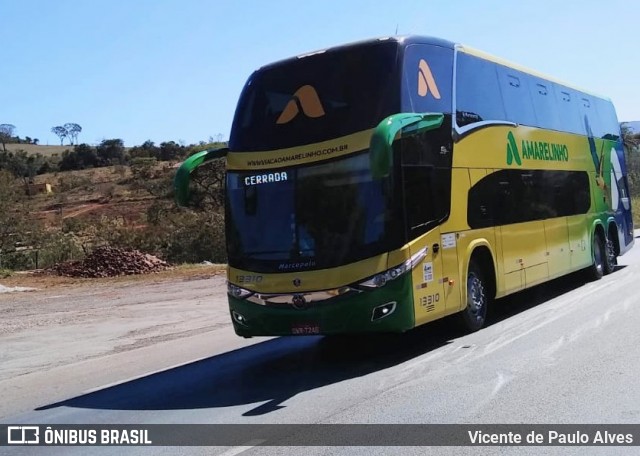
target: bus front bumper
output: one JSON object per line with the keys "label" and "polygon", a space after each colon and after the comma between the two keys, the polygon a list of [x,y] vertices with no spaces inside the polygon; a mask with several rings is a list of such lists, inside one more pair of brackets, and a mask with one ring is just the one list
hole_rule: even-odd
{"label": "bus front bumper", "polygon": [[281,306],[275,307],[258,304],[228,295],[231,316],[236,334],[242,337],[329,334],[350,334],[374,332],[402,332],[413,328],[415,324],[410,274],[406,274],[378,289],[363,291],[350,296],[332,298],[319,303],[311,303],[307,308],[297,309],[291,306]]}

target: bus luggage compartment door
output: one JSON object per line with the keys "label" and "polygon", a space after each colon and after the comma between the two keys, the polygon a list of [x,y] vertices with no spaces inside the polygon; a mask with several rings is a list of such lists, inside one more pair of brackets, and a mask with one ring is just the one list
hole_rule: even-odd
{"label": "bus luggage compartment door", "polygon": [[[506,292],[518,290],[524,286],[530,286],[542,282],[548,278],[548,268],[546,254],[546,245],[544,225],[542,221],[533,221],[503,226],[500,228]],[[524,283],[522,283],[522,272],[524,272]]]}

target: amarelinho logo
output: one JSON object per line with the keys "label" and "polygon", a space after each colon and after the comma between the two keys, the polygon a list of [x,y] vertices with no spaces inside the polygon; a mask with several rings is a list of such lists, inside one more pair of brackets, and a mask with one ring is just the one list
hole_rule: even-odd
{"label": "amarelinho logo", "polygon": [[[568,148],[566,144],[551,143],[542,141],[533,141],[521,140],[521,149],[518,148],[514,134],[510,131],[507,136],[507,152],[506,161],[507,165],[512,165],[514,161],[518,166],[522,166],[522,159],[545,161],[568,161],[569,157]],[[522,151],[522,157],[520,154]]]}
{"label": "amarelinho logo", "polygon": [[441,96],[434,77],[432,72],[427,62],[422,58],[419,63],[418,74],[418,93],[421,97],[425,97],[430,92],[435,99],[440,100]]}
{"label": "amarelinho logo", "polygon": [[507,165],[511,165],[513,163],[514,159],[518,166],[521,166],[522,164],[518,149],[513,132],[510,131],[507,136],[508,143],[507,144]]}
{"label": "amarelinho logo", "polygon": [[285,124],[291,121],[302,111],[307,117],[316,118],[324,116],[325,114],[324,108],[316,91],[311,85],[304,85],[297,90],[287,104],[276,122],[278,124]]}

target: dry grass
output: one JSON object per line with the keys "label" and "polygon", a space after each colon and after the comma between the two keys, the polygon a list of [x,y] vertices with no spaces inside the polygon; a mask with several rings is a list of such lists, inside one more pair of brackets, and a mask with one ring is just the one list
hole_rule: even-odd
{"label": "dry grass", "polygon": [[634,227],[639,228],[640,226],[640,197],[636,196],[637,197],[632,197],[632,211],[633,217]]}
{"label": "dry grass", "polygon": [[215,264],[211,265],[185,264],[157,273],[123,276],[107,278],[80,278],[62,277],[41,271],[19,272],[7,278],[1,279],[0,283],[7,287],[27,287],[39,289],[49,289],[56,288],[110,286],[116,284],[139,283],[157,283],[180,280],[185,281],[203,279],[226,274],[226,265]]}
{"label": "dry grass", "polygon": [[61,146],[45,145],[21,144],[6,144],[7,151],[14,152],[19,150],[23,150],[30,154],[35,154],[39,153],[46,157],[55,156],[61,157],[63,152],[66,150],[73,150],[74,146],[68,145]]}

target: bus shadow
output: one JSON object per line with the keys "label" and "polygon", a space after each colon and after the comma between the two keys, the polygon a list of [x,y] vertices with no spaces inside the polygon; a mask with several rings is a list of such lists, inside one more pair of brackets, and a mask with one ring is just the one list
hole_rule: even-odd
{"label": "bus shadow", "polygon": [[[590,282],[586,277],[584,271],[579,271],[570,274],[513,294],[495,301],[487,326],[497,323],[562,295],[570,292]],[[616,265],[613,274],[627,267],[626,265]]]}
{"label": "bus shadow", "polygon": [[434,324],[399,335],[385,334],[371,336],[335,337],[308,336],[304,337],[281,337],[154,374],[36,409],[45,410],[63,406],[78,408],[114,410],[168,410],[214,408],[264,403],[246,412],[242,416],[263,415],[282,408],[282,403],[300,393],[361,376],[393,366],[452,342],[446,321]]}
{"label": "bus shadow", "polygon": [[[39,408],[45,410],[63,406],[79,408],[114,410],[168,410],[214,408],[262,403],[241,415],[246,416],[264,415],[283,408],[282,403],[300,393],[379,371],[405,362],[451,343],[463,336],[455,315],[402,334],[382,334],[366,336],[323,337],[319,336],[293,337],[281,337],[215,356]],[[587,283],[579,273],[567,276],[496,301],[487,323],[490,326],[573,290]]]}

